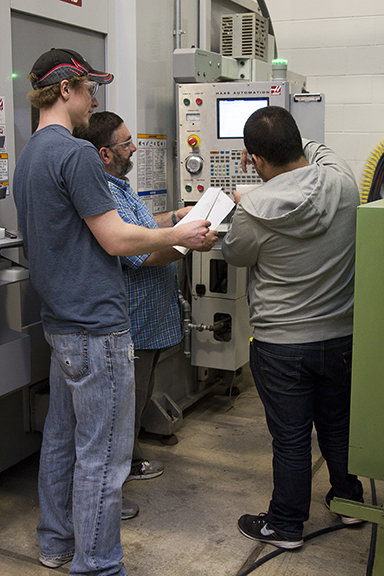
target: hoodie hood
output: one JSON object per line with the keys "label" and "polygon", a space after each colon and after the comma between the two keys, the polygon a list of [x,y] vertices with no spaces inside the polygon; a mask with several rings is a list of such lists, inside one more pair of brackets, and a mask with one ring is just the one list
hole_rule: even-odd
{"label": "hoodie hood", "polygon": [[270,230],[275,230],[284,235],[301,238],[316,236],[325,232],[332,223],[339,205],[341,193],[341,184],[340,179],[330,178],[329,167],[326,171],[322,165],[313,164],[281,174],[242,196],[241,203],[243,209]]}

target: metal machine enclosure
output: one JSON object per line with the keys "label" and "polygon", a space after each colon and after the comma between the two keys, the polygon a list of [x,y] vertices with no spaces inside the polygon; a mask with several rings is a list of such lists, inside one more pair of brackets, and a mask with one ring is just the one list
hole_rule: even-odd
{"label": "metal machine enclosure", "polygon": [[[18,237],[12,240],[8,238],[0,240],[0,427],[1,436],[0,459],[0,471],[16,463],[39,449],[48,399],[49,348],[44,339],[40,316],[40,301],[28,278],[28,263],[21,248],[22,242],[18,230],[17,214],[12,196],[12,178],[16,160],[31,133],[35,119],[25,95],[31,88],[27,77],[34,60],[43,52],[56,45],[71,46],[84,54],[87,48],[93,55],[95,67],[105,66],[105,40],[108,5],[105,0],[96,0],[97,7],[96,14],[91,7],[83,10],[59,2],[7,0],[0,3],[0,19],[3,25],[2,44],[3,48],[0,66],[0,131],[6,137],[1,140],[2,182],[7,174],[7,196],[0,199],[0,226],[8,229]],[[100,103],[104,107],[104,97],[102,91]]]}
{"label": "metal machine enclosure", "polygon": [[[160,187],[161,206],[166,210],[178,207],[175,153],[176,126],[175,105],[175,88],[172,66],[172,55],[175,48],[186,49],[193,45],[207,52],[219,49],[220,18],[223,13],[250,12],[249,1],[208,0],[202,3],[195,0],[162,0],[160,11],[158,0],[96,0],[72,3],[60,0],[5,0],[0,3],[0,19],[2,23],[2,56],[0,63],[1,132],[6,138],[1,138],[3,175],[7,175],[8,196],[0,200],[0,226],[18,231],[17,215],[12,195],[12,175],[18,155],[31,133],[31,111],[25,95],[30,88],[27,78],[32,63],[40,54],[54,46],[69,46],[89,58],[94,67],[111,71],[115,76],[114,83],[98,91],[99,109],[113,110],[123,118],[137,143],[139,135],[143,136],[142,141],[153,146],[160,140],[163,146],[165,186]],[[0,452],[0,471],[21,460],[39,448],[47,403],[47,386],[49,349],[44,340],[39,313],[40,302],[29,280],[0,284],[0,354],[1,358],[0,429],[3,440]],[[188,406],[209,387],[210,380],[199,380],[196,368],[183,353],[183,346],[161,356],[154,390],[161,394],[167,389],[175,371],[180,375],[170,393],[180,407]],[[21,248],[1,244],[1,256],[21,266],[28,266]],[[134,161],[136,166],[130,175],[133,188],[140,193],[140,169],[144,164],[138,152]],[[146,186],[144,199],[152,203],[151,192],[160,192],[156,187]],[[14,377],[14,367],[19,367],[18,378]],[[179,21],[174,21],[178,9]]]}
{"label": "metal machine enclosure", "polygon": [[[68,45],[89,57],[93,66],[107,69],[115,75],[114,83],[99,91],[100,109],[113,110],[123,118],[137,142],[143,142],[134,160],[135,167],[130,176],[133,188],[141,194],[151,207],[167,210],[178,207],[184,200],[178,193],[178,163],[175,152],[175,141],[178,137],[172,57],[175,48],[186,49],[195,45],[209,63],[211,50],[215,50],[220,63],[220,24],[222,15],[258,12],[256,1],[254,11],[250,6],[250,0],[163,0],[160,12],[158,0],[97,0],[75,3],[59,0],[5,0],[0,3],[0,18],[3,25],[2,43],[3,51],[0,63],[0,96],[3,108],[0,125],[5,133],[3,167],[6,163],[9,178],[8,195],[0,201],[0,226],[18,231],[17,216],[12,196],[12,174],[19,152],[31,134],[32,116],[25,94],[29,89],[27,78],[32,62],[43,52],[56,45]],[[49,350],[44,340],[39,313],[39,298],[28,280],[0,284],[0,342],[2,387],[0,391],[0,430],[6,446],[1,450],[0,471],[12,465],[39,448],[48,395],[47,386]],[[161,396],[168,393],[177,404],[183,408],[189,405],[213,384],[211,376],[206,377],[206,356],[199,354],[206,347],[203,342],[197,358],[192,361],[183,354],[183,345],[162,355],[156,375],[155,394]],[[248,330],[248,320],[246,312],[244,271],[238,270],[236,282],[243,287],[234,297],[212,296],[223,309],[233,311],[232,326],[244,325]],[[162,172],[157,182],[148,184],[142,177],[143,169],[150,167],[145,162],[144,144],[155,147],[159,141],[162,145]],[[231,341],[214,341],[216,348],[223,348],[223,358],[237,340],[239,351],[229,354],[231,370],[245,362],[246,347],[233,332]],[[1,256],[12,260],[16,265],[29,267],[20,247],[7,247],[1,244]],[[213,182],[221,180],[223,165],[230,164],[230,180],[226,190],[230,190],[233,180],[242,181],[232,158],[229,162],[219,162]],[[204,186],[211,185],[210,160],[205,158],[204,173]],[[225,64],[227,76],[233,78],[234,63],[229,57]],[[23,367],[16,379],[11,368],[17,365]],[[265,73],[268,68],[268,62],[258,60]],[[178,417],[177,413],[167,430],[172,431]],[[8,353],[10,347],[18,354],[14,357]],[[252,184],[256,179],[255,173],[249,173]],[[179,9],[179,21],[175,21],[175,10]],[[219,365],[214,352],[212,364]],[[288,88],[283,99],[287,106]],[[195,201],[186,193],[186,201]],[[238,142],[232,149],[241,150]],[[181,265],[181,277],[186,273]],[[217,145],[206,150],[217,150]],[[197,276],[195,283],[202,282]],[[242,313],[238,310],[241,301]]]}
{"label": "metal machine enclosure", "polygon": [[[243,147],[243,126],[250,114],[258,108],[271,105],[291,109],[304,137],[323,140],[324,131],[324,95],[290,94],[293,85],[288,80],[271,80],[271,81],[177,84],[178,144],[178,160],[179,194],[182,201],[192,203],[198,201],[209,187],[219,187],[229,196],[234,189],[245,191],[262,183],[253,166],[248,166],[246,174],[242,172],[241,159]],[[210,253],[193,253],[192,282],[193,286],[192,313],[192,344],[191,359],[193,365],[235,371],[248,361],[248,341],[252,331],[249,325],[249,313],[246,295],[248,282],[247,269],[227,265],[221,255],[221,240]],[[212,329],[201,330],[195,326],[206,325],[211,327],[224,319],[228,330],[220,336]],[[228,227],[227,223],[222,226],[221,239]]]}
{"label": "metal machine enclosure", "polygon": [[226,263],[221,252],[222,235],[215,247],[208,253],[194,253],[192,273],[193,284],[192,319],[193,325],[207,324],[211,326],[220,322],[225,322],[225,327],[219,332],[206,330],[200,331],[195,328],[192,332],[192,348],[191,359],[192,365],[201,366],[223,370],[236,371],[248,362],[248,340],[252,333],[249,323],[249,313],[246,298],[248,283],[248,268],[236,268]]}

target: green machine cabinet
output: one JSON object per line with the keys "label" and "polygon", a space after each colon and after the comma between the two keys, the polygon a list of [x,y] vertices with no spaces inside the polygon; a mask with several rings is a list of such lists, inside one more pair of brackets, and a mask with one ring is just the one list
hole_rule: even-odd
{"label": "green machine cabinet", "polygon": [[[357,214],[356,263],[353,347],[352,368],[352,388],[349,455],[349,471],[354,474],[378,480],[384,480],[384,454],[383,450],[384,434],[384,200],[380,200],[359,206]],[[384,576],[384,508],[340,499],[336,499],[331,505],[332,510],[341,514],[360,518],[378,524],[376,552],[373,570],[374,576]]]}

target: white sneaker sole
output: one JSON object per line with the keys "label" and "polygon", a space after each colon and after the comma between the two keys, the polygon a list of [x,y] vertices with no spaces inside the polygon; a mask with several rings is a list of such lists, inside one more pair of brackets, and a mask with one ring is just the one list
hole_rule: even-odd
{"label": "white sneaker sole", "polygon": [[240,532],[246,537],[255,541],[263,542],[269,544],[273,545],[279,548],[289,549],[290,550],[302,547],[304,543],[304,539],[297,541],[286,541],[274,540],[270,540],[266,538],[252,536],[243,531],[240,527],[238,527]]}
{"label": "white sneaker sole", "polygon": [[73,555],[61,559],[57,558],[58,559],[51,559],[45,558],[40,555],[39,558],[39,562],[46,567],[55,569],[60,567],[71,561],[73,559]]}

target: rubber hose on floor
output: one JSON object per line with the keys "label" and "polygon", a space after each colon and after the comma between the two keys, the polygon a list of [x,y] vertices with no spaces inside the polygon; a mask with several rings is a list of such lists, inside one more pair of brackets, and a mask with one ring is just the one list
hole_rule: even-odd
{"label": "rubber hose on floor", "polygon": [[[366,573],[366,576],[372,576],[375,553],[377,534],[377,524],[372,523],[371,541]],[[252,565],[236,576],[246,576],[259,567],[271,559],[288,550],[284,548],[280,548],[258,560]],[[303,538],[304,542],[327,533],[348,527],[342,523],[337,525],[316,531],[308,535]],[[372,504],[376,507],[377,503],[376,488],[374,480],[370,478]]]}
{"label": "rubber hose on floor", "polygon": [[[277,557],[279,555],[284,552],[290,551],[284,548],[280,548],[258,560],[253,564],[242,572],[236,576],[246,576],[252,572],[257,568],[273,558]],[[337,525],[336,525],[319,530],[312,533],[308,535],[303,538],[304,542],[305,542],[319,536],[335,531],[348,527],[342,523]]]}

